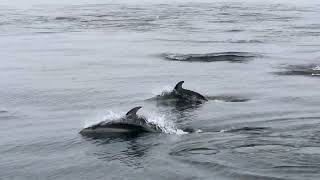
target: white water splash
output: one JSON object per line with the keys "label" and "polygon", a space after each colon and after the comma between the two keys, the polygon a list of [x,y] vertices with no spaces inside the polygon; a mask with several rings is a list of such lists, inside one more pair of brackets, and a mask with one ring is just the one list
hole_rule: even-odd
{"label": "white water splash", "polygon": [[215,99],[212,101],[217,102],[227,102],[219,99]]}
{"label": "white water splash", "polygon": [[164,95],[169,93],[172,92],[173,88],[172,86],[162,86],[164,87],[160,87],[156,89],[154,89],[152,90],[152,94],[155,96],[160,95]]}
{"label": "white water splash", "polygon": [[159,127],[161,128],[162,132],[169,134],[176,134],[180,135],[184,134],[188,134],[188,133],[183,131],[183,130],[177,128],[173,122],[172,121],[168,121],[165,115],[161,115],[154,112],[147,114],[146,117],[148,122],[155,124]]}
{"label": "white water splash", "polygon": [[312,70],[319,71],[320,71],[320,66],[315,66],[317,67],[312,68]]}
{"label": "white water splash", "polygon": [[[103,115],[101,115],[97,118],[96,119],[86,120],[84,126],[84,128],[86,128],[99,123],[102,122],[108,122],[121,118],[125,113],[122,112],[116,113],[112,111],[107,111],[107,113]],[[101,120],[101,116],[103,117]]]}
{"label": "white water splash", "polygon": [[[315,71],[320,71],[320,66],[317,66],[313,68],[311,69]],[[312,73],[312,76],[320,76],[320,73]]]}

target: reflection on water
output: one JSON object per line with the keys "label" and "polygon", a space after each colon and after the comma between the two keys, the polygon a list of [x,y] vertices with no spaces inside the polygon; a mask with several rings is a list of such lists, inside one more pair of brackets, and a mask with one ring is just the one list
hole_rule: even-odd
{"label": "reflection on water", "polygon": [[[94,144],[98,147],[94,151],[90,152],[96,156],[104,161],[118,161],[125,165],[130,166],[136,168],[142,168],[145,166],[143,163],[145,156],[147,156],[149,150],[156,147],[156,144],[151,142],[147,143],[142,141],[145,139],[153,138],[157,135],[152,135],[145,133],[144,134],[140,133],[132,134],[127,134],[105,135],[95,135],[85,136],[86,140]],[[120,142],[123,144],[117,148],[107,148],[113,144],[118,144]]]}

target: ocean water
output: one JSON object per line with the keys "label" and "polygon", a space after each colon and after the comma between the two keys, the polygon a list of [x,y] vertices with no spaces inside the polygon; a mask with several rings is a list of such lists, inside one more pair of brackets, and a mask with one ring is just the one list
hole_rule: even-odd
{"label": "ocean water", "polygon": [[[259,179],[316,180],[320,178],[320,83],[320,1],[262,1],[254,0],[184,1],[180,0],[170,1],[112,1],[106,0],[84,1],[68,0],[63,2],[10,0],[0,1],[0,179],[155,179],[217,179],[221,180],[236,179]],[[138,113],[147,116],[149,120],[163,126],[168,131],[161,133],[96,138],[81,136],[78,131],[89,125],[113,117],[120,117],[135,106],[144,106]],[[181,80],[185,80],[184,87],[199,92],[210,100],[202,105],[185,108],[159,103],[150,99],[171,89]],[[185,127],[196,129],[195,133],[186,133],[181,130]]]}

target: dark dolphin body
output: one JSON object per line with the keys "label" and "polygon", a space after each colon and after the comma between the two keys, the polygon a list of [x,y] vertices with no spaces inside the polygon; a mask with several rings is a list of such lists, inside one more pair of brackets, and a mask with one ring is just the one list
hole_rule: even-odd
{"label": "dark dolphin body", "polygon": [[189,90],[183,88],[182,85],[184,82],[185,81],[180,81],[175,87],[172,93],[173,93],[174,96],[180,100],[187,101],[191,102],[202,103],[206,101],[209,101],[204,96],[196,92]]}
{"label": "dark dolphin body", "polygon": [[196,92],[182,88],[182,84],[185,82],[183,81],[178,82],[175,87],[172,91],[168,92],[164,92],[160,95],[157,95],[157,96],[147,100],[152,101],[156,101],[157,105],[164,106],[172,106],[176,108],[176,110],[183,111],[189,109],[193,109],[197,108],[202,104],[207,101],[208,101],[208,99],[202,95]]}
{"label": "dark dolphin body", "polygon": [[178,82],[175,87],[171,92],[167,92],[150,99],[151,100],[170,101],[176,101],[183,104],[201,104],[207,101],[208,101],[208,99],[202,95],[196,92],[189,90],[183,88],[182,85],[185,82],[183,81]]}
{"label": "dark dolphin body", "polygon": [[139,116],[135,113],[142,107],[140,106],[132,109],[123,117],[117,120],[116,120],[109,122],[105,122],[105,121],[92,126],[84,129],[80,131],[80,134],[85,135],[92,134],[113,133],[130,133],[151,132],[161,132],[161,128],[156,125],[152,123],[147,122],[146,118],[142,116]]}

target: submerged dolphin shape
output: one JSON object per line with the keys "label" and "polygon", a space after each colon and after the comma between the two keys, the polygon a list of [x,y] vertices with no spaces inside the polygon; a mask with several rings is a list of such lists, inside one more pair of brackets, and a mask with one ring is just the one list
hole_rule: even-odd
{"label": "submerged dolphin shape", "polygon": [[209,100],[202,95],[196,92],[189,90],[183,88],[182,85],[185,82],[183,81],[179,81],[181,82],[177,83],[173,91],[173,95],[180,100],[194,102],[199,103],[203,103],[204,102]]}
{"label": "submerged dolphin shape", "polygon": [[79,132],[83,135],[90,134],[112,133],[130,133],[151,132],[162,132],[160,127],[159,127],[155,124],[149,122],[148,123],[146,118],[142,116],[139,116],[136,114],[139,109],[143,107],[139,106],[134,108],[127,112],[125,116],[119,119],[113,121],[107,122],[104,121],[89,127],[85,128]]}

